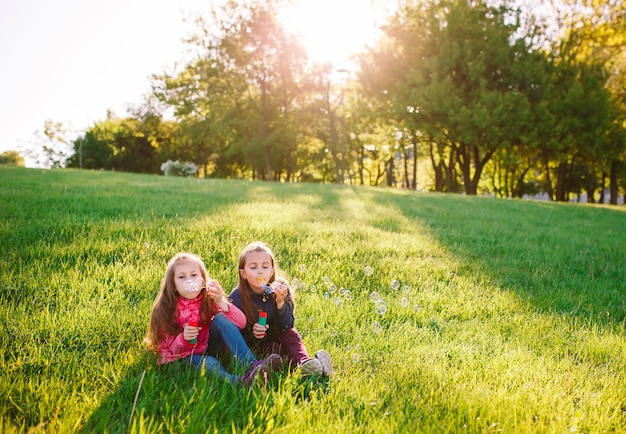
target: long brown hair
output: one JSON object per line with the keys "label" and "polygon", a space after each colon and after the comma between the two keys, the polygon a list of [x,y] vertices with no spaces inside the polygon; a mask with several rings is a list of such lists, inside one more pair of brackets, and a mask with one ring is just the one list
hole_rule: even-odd
{"label": "long brown hair", "polygon": [[[279,268],[272,250],[268,245],[260,241],[255,241],[246,246],[239,256],[238,270],[244,269],[249,255],[254,252],[264,252],[268,254],[271,260],[271,264],[273,268],[273,273],[269,280],[268,284],[274,282],[275,280],[287,282],[284,278],[281,277],[282,272]],[[252,303],[251,296],[252,290],[247,280],[242,277],[241,272],[238,272],[238,286],[240,291],[242,303],[242,310],[246,317],[248,325],[252,326],[258,320],[258,308]],[[293,294],[291,300],[293,301]]]}
{"label": "long brown hair", "polygon": [[[206,282],[208,278],[208,273],[204,264],[201,258],[191,253],[181,252],[172,257],[168,262],[165,275],[162,280],[160,290],[153,305],[147,336],[144,341],[148,348],[153,351],[158,351],[159,344],[165,335],[175,335],[181,333],[183,329],[176,321],[177,311],[177,303],[180,296],[176,290],[174,281],[175,273],[175,267],[181,263],[190,262],[198,265],[203,279]],[[199,326],[208,327],[213,316],[217,313],[217,309],[211,298],[206,296],[202,291],[199,296],[203,297],[201,303],[200,308],[201,320]]]}

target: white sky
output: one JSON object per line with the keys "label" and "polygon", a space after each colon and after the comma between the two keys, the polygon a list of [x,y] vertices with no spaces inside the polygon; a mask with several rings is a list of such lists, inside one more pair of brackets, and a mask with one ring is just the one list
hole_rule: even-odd
{"label": "white sky", "polygon": [[[194,30],[193,26],[184,22],[183,18],[193,12],[202,11],[207,15],[211,4],[218,0],[0,0],[0,152],[20,149],[32,142],[36,131],[43,131],[45,120],[61,122],[69,129],[82,130],[105,118],[108,109],[121,116],[127,115],[125,109],[129,104],[138,104],[150,89],[150,76],[171,69],[175,62],[183,59],[184,49],[182,39]],[[313,58],[340,64],[351,51],[359,50],[365,42],[370,43],[374,40],[376,20],[380,23],[384,16],[375,12],[370,0],[298,0],[288,19],[293,31],[299,31]]]}

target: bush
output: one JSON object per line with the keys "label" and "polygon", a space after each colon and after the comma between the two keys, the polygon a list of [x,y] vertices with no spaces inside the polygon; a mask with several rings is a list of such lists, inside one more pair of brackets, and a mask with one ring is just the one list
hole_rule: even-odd
{"label": "bush", "polygon": [[4,151],[0,156],[0,164],[4,164],[7,165],[24,167],[24,160],[20,154],[16,151]]}
{"label": "bush", "polygon": [[169,160],[161,165],[161,171],[163,171],[165,176],[186,176],[184,177],[193,176],[197,172],[198,168],[196,164],[189,162],[184,162],[181,164],[178,160],[174,161]]}

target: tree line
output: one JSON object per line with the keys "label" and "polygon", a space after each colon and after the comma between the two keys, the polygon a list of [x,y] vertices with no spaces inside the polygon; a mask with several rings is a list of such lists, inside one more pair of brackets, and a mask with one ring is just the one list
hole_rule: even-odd
{"label": "tree line", "polygon": [[196,18],[197,33],[186,41],[194,56],[172,71],[153,75],[152,93],[123,119],[110,113],[75,140],[67,166],[158,174],[165,160],[190,161],[199,167],[197,176],[291,182],[343,183],[477,194],[489,193],[508,198],[543,192],[552,200],[564,201],[586,192],[588,200],[616,203],[626,189],[626,57],[624,47],[626,15],[623,1],[563,0],[547,19],[535,15],[521,2],[468,0],[404,0],[383,26],[380,40],[354,57],[356,68],[348,71],[310,62],[298,38],[285,30],[276,16],[282,1],[230,1],[207,16]]}

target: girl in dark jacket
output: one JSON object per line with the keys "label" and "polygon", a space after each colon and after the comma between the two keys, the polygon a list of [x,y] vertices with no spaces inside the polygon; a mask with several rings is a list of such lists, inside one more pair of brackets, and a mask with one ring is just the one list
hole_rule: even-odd
{"label": "girl in dark jacket", "polygon": [[302,373],[321,376],[329,376],[332,371],[331,356],[324,350],[317,351],[314,357],[310,357],[300,335],[294,326],[294,303],[288,282],[279,276],[279,270],[272,250],[264,243],[256,241],[250,244],[240,253],[239,264],[239,284],[230,295],[231,302],[243,311],[246,317],[246,327],[241,331],[245,340],[258,357],[267,354],[277,353],[286,358],[291,367],[300,367]]}

